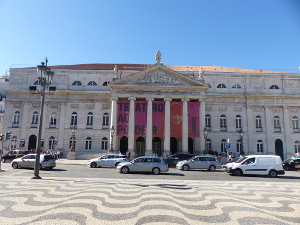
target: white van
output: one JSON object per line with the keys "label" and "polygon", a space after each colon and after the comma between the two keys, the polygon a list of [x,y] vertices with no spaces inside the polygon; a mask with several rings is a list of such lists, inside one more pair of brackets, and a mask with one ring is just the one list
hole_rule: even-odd
{"label": "white van", "polygon": [[278,175],[284,175],[285,173],[282,165],[282,161],[280,156],[276,155],[251,155],[243,157],[234,163],[228,163],[226,166],[226,172],[238,176],[240,176],[244,174],[265,175],[269,175],[271,177],[275,177]]}

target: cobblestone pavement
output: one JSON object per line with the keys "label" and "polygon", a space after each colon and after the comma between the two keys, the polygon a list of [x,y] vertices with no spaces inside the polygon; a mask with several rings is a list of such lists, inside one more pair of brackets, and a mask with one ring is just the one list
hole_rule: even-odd
{"label": "cobblestone pavement", "polygon": [[39,225],[44,224],[94,224],[213,224],[295,224],[300,224],[300,188],[299,183],[287,182],[283,183],[267,182],[204,181],[180,180],[106,179],[76,178],[65,178],[49,177],[40,180],[19,176],[6,176],[5,173],[0,173],[0,224],[20,224],[24,225],[29,224]]}

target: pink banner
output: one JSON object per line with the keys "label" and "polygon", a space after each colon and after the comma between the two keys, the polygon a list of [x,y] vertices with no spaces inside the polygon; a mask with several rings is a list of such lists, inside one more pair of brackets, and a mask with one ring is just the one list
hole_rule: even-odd
{"label": "pink banner", "polygon": [[200,102],[188,102],[188,129],[189,137],[200,137],[200,132],[199,115],[199,110]]}
{"label": "pink banner", "polygon": [[146,137],[147,123],[147,101],[135,101],[135,136],[140,137],[138,136],[145,137]]}
{"label": "pink banner", "polygon": [[171,131],[171,137],[182,137],[182,102],[173,102],[173,101],[170,103],[171,115],[170,127]]}
{"label": "pink banner", "polygon": [[153,137],[164,137],[164,122],[165,106],[165,102],[163,101],[154,101],[152,105],[152,109],[153,127],[152,133]]}
{"label": "pink banner", "polygon": [[119,136],[128,136],[128,128],[129,120],[130,102],[128,101],[117,101],[117,124],[116,135]]}

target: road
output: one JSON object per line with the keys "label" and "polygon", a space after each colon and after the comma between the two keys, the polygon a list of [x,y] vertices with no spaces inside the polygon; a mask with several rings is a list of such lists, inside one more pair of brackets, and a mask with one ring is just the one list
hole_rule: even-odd
{"label": "road", "polygon": [[0,224],[94,224],[214,224],[300,224],[300,171],[289,171],[286,175],[273,178],[258,176],[245,176],[239,177],[231,176],[222,171],[210,172],[206,171],[179,171],[174,168],[170,169],[169,173],[159,175],[147,174],[120,174],[113,168],[89,168],[83,163],[72,163],[62,160],[57,162],[57,166],[53,171],[45,170],[40,172],[42,180],[31,179],[34,170],[22,169],[13,170],[9,163],[2,164],[2,168],[6,171],[0,173]]}

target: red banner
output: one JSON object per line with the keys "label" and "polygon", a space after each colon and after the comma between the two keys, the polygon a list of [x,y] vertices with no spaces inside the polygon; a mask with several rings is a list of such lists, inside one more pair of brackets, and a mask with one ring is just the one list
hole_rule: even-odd
{"label": "red banner", "polygon": [[117,104],[117,124],[116,135],[119,136],[128,136],[128,128],[129,120],[130,102],[128,101],[118,101]]}
{"label": "red banner", "polygon": [[154,101],[152,105],[152,117],[153,123],[152,121],[153,127],[152,133],[153,137],[164,137],[164,122],[165,106],[165,102],[163,101]]}
{"label": "red banner", "polygon": [[188,102],[188,131],[189,137],[200,137],[200,132],[199,115],[199,110],[200,102]]}
{"label": "red banner", "polygon": [[138,136],[145,137],[146,137],[147,125],[147,101],[135,101],[135,136],[140,137]]}
{"label": "red banner", "polygon": [[170,104],[171,118],[170,126],[171,132],[171,137],[182,137],[182,102],[173,102],[173,100]]}

